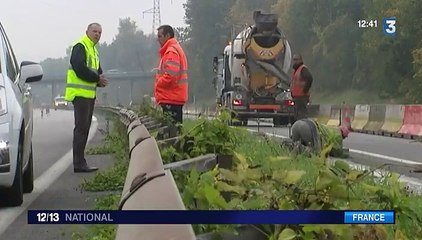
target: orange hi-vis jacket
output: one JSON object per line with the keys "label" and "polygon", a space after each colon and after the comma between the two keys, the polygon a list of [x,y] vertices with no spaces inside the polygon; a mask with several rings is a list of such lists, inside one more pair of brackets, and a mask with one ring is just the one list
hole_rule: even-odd
{"label": "orange hi-vis jacket", "polygon": [[188,96],[188,66],[187,59],[183,50],[175,38],[170,38],[162,47],[159,52],[161,59],[156,76],[154,93],[157,104],[168,104],[183,105],[187,102]]}
{"label": "orange hi-vis jacket", "polygon": [[291,93],[292,97],[310,96],[310,94],[309,92],[305,93],[304,90],[306,84],[304,80],[301,76],[302,69],[305,67],[307,67],[303,64],[297,68],[293,73],[293,75],[291,85]]}

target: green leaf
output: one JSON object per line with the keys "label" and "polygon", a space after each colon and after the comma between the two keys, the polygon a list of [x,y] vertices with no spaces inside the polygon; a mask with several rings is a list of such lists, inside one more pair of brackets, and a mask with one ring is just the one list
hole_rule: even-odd
{"label": "green leaf", "polygon": [[363,210],[365,208],[361,201],[359,200],[353,200],[349,202],[349,209],[354,210]]}
{"label": "green leaf", "polygon": [[405,240],[409,239],[399,230],[401,229],[397,229],[395,233],[395,238],[393,239],[398,240]]}
{"label": "green leaf", "polygon": [[322,230],[322,226],[320,225],[304,225],[302,229],[305,233],[312,232],[318,233]]}
{"label": "green leaf", "polygon": [[286,199],[281,199],[282,200],[279,200],[278,204],[279,206],[279,210],[296,210],[295,204],[290,201]]}
{"label": "green leaf", "polygon": [[219,191],[228,192],[234,192],[240,195],[242,195],[246,192],[246,188],[245,188],[241,186],[233,186],[228,184],[224,182],[218,181],[216,184],[217,188]]}
{"label": "green leaf", "polygon": [[203,188],[205,196],[207,200],[211,205],[215,205],[223,209],[227,209],[228,205],[228,204],[220,194],[221,193],[212,186],[207,184],[203,187]]}
{"label": "green leaf", "polygon": [[331,144],[329,145],[322,150],[320,154],[320,159],[323,160],[327,159],[327,158],[333,147],[333,144]]}
{"label": "green leaf", "polygon": [[269,156],[269,161],[272,162],[277,162],[291,160],[291,157],[285,156],[276,156],[278,157],[271,156],[270,158]]}
{"label": "green leaf", "polygon": [[245,156],[236,152],[234,152],[235,159],[239,162],[238,165],[238,167],[242,167],[240,168],[244,169],[248,168],[249,164],[248,166],[247,160]]}
{"label": "green leaf", "polygon": [[248,198],[245,202],[244,200],[243,204],[242,204],[245,209],[250,210],[262,210],[267,209],[269,208],[268,203],[268,201],[263,201],[263,199],[257,196],[258,197],[252,198]]}
{"label": "green leaf", "polygon": [[298,182],[306,172],[301,170],[291,170],[293,171],[288,171],[285,177],[284,182],[287,184],[294,184]]}
{"label": "green leaf", "polygon": [[321,169],[319,176],[317,177],[316,184],[316,189],[317,191],[325,189],[330,186],[339,181],[337,177],[330,171],[326,169],[322,170]]}
{"label": "green leaf", "polygon": [[323,204],[320,204],[316,202],[312,202],[311,205],[306,209],[311,210],[321,210],[323,206]]}
{"label": "green leaf", "polygon": [[240,173],[236,173],[232,171],[225,169],[221,168],[219,169],[220,173],[219,178],[223,180],[227,180],[231,182],[236,184],[240,184],[243,180],[245,176],[245,174]]}
{"label": "green leaf", "polygon": [[287,175],[287,171],[285,170],[277,170],[273,171],[272,175],[272,179],[278,182],[284,183],[285,179]]}
{"label": "green leaf", "polygon": [[367,193],[374,194],[379,191],[383,189],[382,188],[378,186],[368,185],[370,184],[365,183],[361,182],[363,183],[360,183],[360,185],[363,189],[363,190],[367,192]]}
{"label": "green leaf", "polygon": [[252,180],[257,180],[261,179],[264,175],[262,172],[262,170],[258,168],[254,168],[256,169],[245,169],[244,175],[245,174],[247,179]]}
{"label": "green leaf", "polygon": [[291,240],[295,238],[296,238],[297,234],[293,230],[289,228],[285,228],[280,234],[278,238],[278,240]]}
{"label": "green leaf", "polygon": [[337,160],[335,163],[335,167],[336,167],[342,170],[343,172],[348,173],[350,172],[350,168],[349,163],[348,165],[345,161]]}
{"label": "green leaf", "polygon": [[348,195],[347,187],[344,185],[339,184],[332,186],[330,189],[330,195],[335,198],[340,199],[347,199]]}
{"label": "green leaf", "polygon": [[355,181],[363,176],[364,174],[363,172],[355,170],[350,171],[347,175],[346,178],[347,179],[353,181]]}

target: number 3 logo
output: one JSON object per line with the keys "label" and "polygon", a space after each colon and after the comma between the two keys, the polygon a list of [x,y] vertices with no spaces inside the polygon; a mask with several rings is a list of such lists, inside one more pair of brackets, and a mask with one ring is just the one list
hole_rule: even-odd
{"label": "number 3 logo", "polygon": [[388,24],[388,28],[386,28],[386,32],[389,33],[395,33],[396,29],[395,23],[397,22],[394,20],[386,20],[386,24]]}
{"label": "number 3 logo", "polygon": [[384,34],[388,36],[395,36],[396,32],[396,17],[391,17],[389,18],[385,18],[383,21],[383,26]]}

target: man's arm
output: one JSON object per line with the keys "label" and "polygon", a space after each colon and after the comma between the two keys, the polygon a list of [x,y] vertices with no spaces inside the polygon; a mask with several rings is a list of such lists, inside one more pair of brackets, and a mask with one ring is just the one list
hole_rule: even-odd
{"label": "man's arm", "polygon": [[166,86],[170,86],[176,83],[177,76],[179,76],[180,72],[180,63],[179,56],[176,52],[172,51],[168,51],[163,57],[163,62],[162,71],[164,72],[160,78],[159,77],[158,84],[161,85]]}
{"label": "man's arm", "polygon": [[304,91],[306,94],[309,91],[312,85],[313,79],[313,77],[311,73],[308,68],[304,67],[301,72],[301,73],[302,80],[303,78],[305,82]]}
{"label": "man's arm", "polygon": [[95,72],[94,72],[86,66],[86,55],[85,50],[82,44],[79,43],[74,46],[72,50],[72,54],[70,59],[70,63],[72,67],[76,74],[79,78],[89,82],[98,82],[99,80],[99,74]]}

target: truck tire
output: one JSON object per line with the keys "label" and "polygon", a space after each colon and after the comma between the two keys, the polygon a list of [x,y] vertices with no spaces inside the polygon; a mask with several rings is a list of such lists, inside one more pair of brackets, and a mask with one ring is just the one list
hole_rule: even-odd
{"label": "truck tire", "polygon": [[32,144],[31,144],[29,157],[27,169],[25,171],[23,175],[23,192],[25,193],[29,193],[33,191],[34,185],[33,163],[33,151]]}

